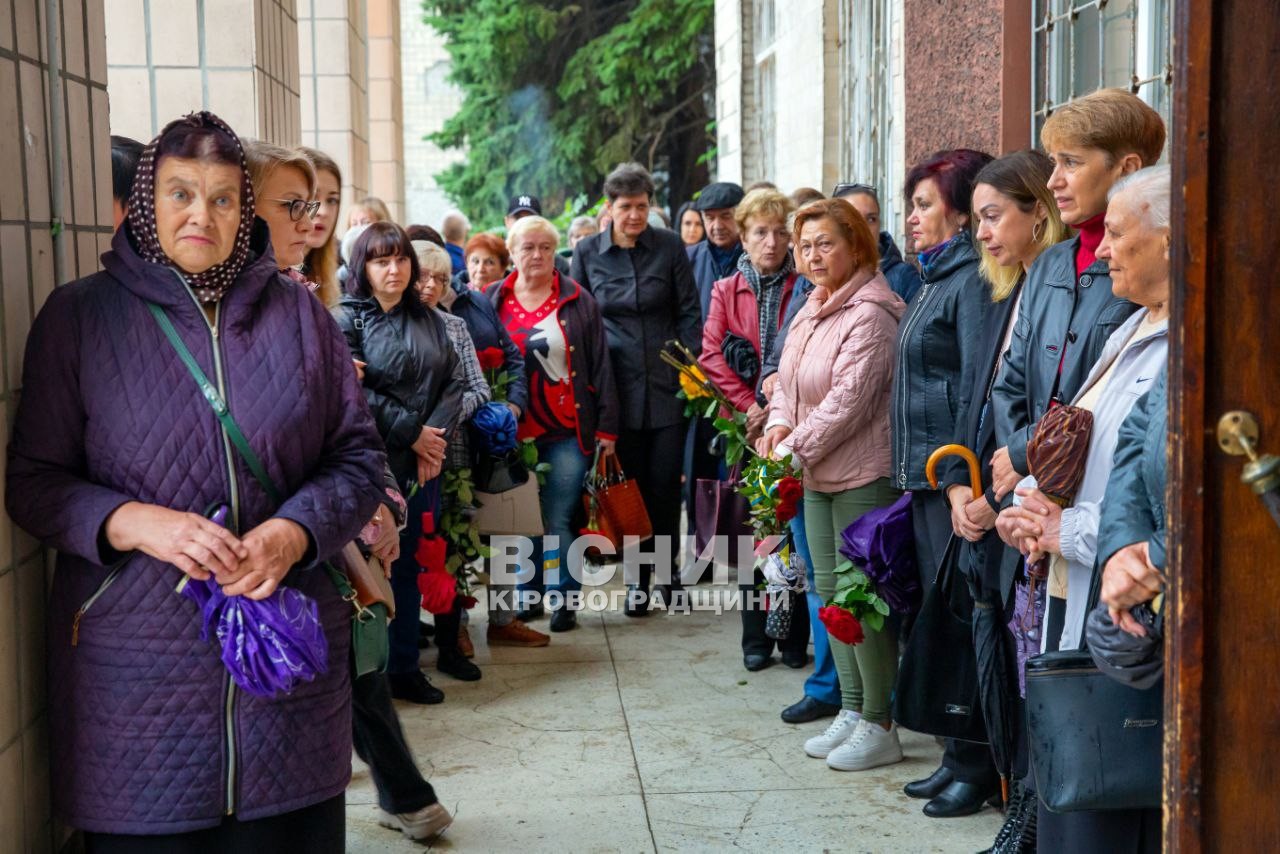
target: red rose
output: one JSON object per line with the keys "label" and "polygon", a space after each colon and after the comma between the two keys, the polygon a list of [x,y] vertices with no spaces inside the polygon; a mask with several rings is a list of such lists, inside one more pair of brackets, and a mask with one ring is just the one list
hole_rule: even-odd
{"label": "red rose", "polygon": [[464,609],[469,610],[475,607],[478,603],[477,597],[468,595],[463,598],[463,605]]}
{"label": "red rose", "polygon": [[452,608],[456,594],[456,579],[442,567],[418,573],[417,585],[422,598],[420,603],[424,609],[433,614],[444,614],[449,612]]}
{"label": "red rose", "polygon": [[487,370],[496,370],[501,368],[505,359],[505,355],[502,349],[495,346],[491,346],[478,351],[477,356],[482,369]]}
{"label": "red rose", "polygon": [[778,522],[784,524],[792,520],[797,515],[797,505],[795,501],[783,499],[778,502],[775,508],[775,515]]}
{"label": "red rose", "polygon": [[785,476],[778,481],[776,489],[776,494],[779,502],[786,502],[793,505],[797,504],[803,497],[804,492],[802,483],[799,479],[789,476]]}
{"label": "red rose", "polygon": [[838,606],[828,605],[819,609],[819,618],[826,628],[830,636],[848,645],[855,645],[862,642],[865,638],[861,624],[849,611]]}

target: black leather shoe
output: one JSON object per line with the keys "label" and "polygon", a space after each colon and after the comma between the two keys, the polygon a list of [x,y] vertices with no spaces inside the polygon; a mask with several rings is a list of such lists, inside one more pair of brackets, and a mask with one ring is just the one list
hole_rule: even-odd
{"label": "black leather shoe", "polygon": [[437,662],[437,670],[461,681],[478,681],[482,675],[481,670],[473,663],[460,654],[446,654],[442,651]]}
{"label": "black leather shoe", "polygon": [[432,685],[426,675],[420,671],[402,674],[396,673],[387,676],[392,698],[399,699],[418,704],[429,705],[438,704],[444,701],[445,695],[441,690]]}
{"label": "black leather shoe", "polygon": [[799,701],[783,710],[780,718],[785,722],[793,724],[805,723],[824,718],[833,717],[839,712],[841,707],[837,705],[828,704],[807,695]]}
{"label": "black leather shoe", "polygon": [[435,632],[435,627],[427,623],[419,622],[418,649],[427,649],[430,645],[430,638],[434,636]]}
{"label": "black leather shoe", "polygon": [[807,652],[784,652],[781,656],[782,663],[789,668],[796,669],[804,668],[808,663],[808,657]]}
{"label": "black leather shoe", "polygon": [[925,815],[937,818],[947,818],[967,816],[980,812],[993,797],[998,797],[998,786],[970,783],[956,780],[951,782],[945,789],[926,804],[923,811]]}
{"label": "black leather shoe", "polygon": [[550,632],[568,632],[578,627],[576,611],[566,608],[561,608],[553,611],[550,619],[549,628]]}
{"label": "black leather shoe", "polygon": [[770,666],[774,662],[770,655],[748,654],[744,656],[743,662],[746,669],[753,672],[760,671]]}
{"label": "black leather shoe", "polygon": [[526,623],[541,618],[545,613],[544,605],[540,602],[532,605],[528,608],[517,611],[514,618]]}
{"label": "black leather shoe", "polygon": [[926,778],[908,783],[904,788],[904,793],[910,797],[920,799],[932,799],[936,797],[954,781],[952,770],[944,766],[937,769],[933,774]]}
{"label": "black leather shoe", "polygon": [[679,581],[669,584],[655,585],[652,597],[653,603],[669,610],[688,610],[688,593]]}
{"label": "black leather shoe", "polygon": [[626,616],[635,618],[647,616],[649,612],[650,598],[648,591],[636,585],[628,585],[627,594],[624,605],[624,612]]}

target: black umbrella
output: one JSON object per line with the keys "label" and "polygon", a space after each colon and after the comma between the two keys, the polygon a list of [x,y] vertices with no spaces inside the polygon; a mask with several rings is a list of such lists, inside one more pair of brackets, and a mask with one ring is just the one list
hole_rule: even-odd
{"label": "black umbrella", "polygon": [[960,565],[968,578],[973,600],[972,636],[977,668],[978,694],[994,763],[1001,778],[1001,792],[1004,803],[1008,804],[1016,727],[1014,698],[1018,692],[1009,634],[1005,625],[1004,604],[999,588],[999,573],[1004,544],[994,532],[989,532],[984,539],[976,543],[964,542]]}

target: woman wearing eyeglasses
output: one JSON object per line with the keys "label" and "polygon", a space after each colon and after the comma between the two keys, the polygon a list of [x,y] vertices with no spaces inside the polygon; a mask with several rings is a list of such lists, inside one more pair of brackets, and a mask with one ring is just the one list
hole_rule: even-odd
{"label": "woman wearing eyeglasses", "polygon": [[308,249],[308,239],[313,229],[313,218],[320,206],[320,201],[312,201],[316,193],[317,180],[314,166],[304,153],[258,140],[246,140],[244,144],[245,156],[255,195],[255,215],[266,223],[270,231],[271,246],[279,269],[288,272],[304,262]]}

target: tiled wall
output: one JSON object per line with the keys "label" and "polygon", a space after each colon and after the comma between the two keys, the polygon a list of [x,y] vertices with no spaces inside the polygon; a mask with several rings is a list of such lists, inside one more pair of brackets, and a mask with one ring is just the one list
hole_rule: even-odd
{"label": "tiled wall", "polygon": [[461,107],[462,92],[447,80],[451,65],[444,38],[424,22],[421,0],[401,0],[401,18],[400,22],[404,113],[404,146],[406,222],[430,224],[438,228],[445,212],[453,205],[437,185],[434,176],[452,163],[465,160],[466,152],[462,150],[444,150],[424,137],[439,130]]}
{"label": "tiled wall", "polygon": [[369,106],[370,193],[386,201],[394,220],[404,223],[404,155],[400,44],[400,0],[367,0]]}
{"label": "tiled wall", "polygon": [[359,0],[298,0],[298,36],[301,79],[301,122],[303,143],[326,152],[336,161],[342,171],[344,208],[339,218],[339,229],[344,228],[347,205],[369,194],[369,129],[367,47],[365,25],[365,4]]}
{"label": "tiled wall", "polygon": [[197,109],[209,109],[224,118],[238,133],[293,145],[302,139],[296,1],[285,0],[105,0],[112,132],[148,142],[169,120]]}
{"label": "tiled wall", "polygon": [[[32,318],[59,279],[65,282],[98,270],[98,255],[110,241],[111,199],[103,0],[61,0],[61,19],[53,22],[59,46],[61,100],[54,101],[47,69],[49,29],[43,0],[0,0],[0,161],[5,169],[0,185],[0,305],[3,366],[0,390],[0,446],[6,445],[19,393],[22,354]],[[46,583],[45,555],[35,542],[5,518],[0,524],[0,851],[46,852],[55,846],[50,818],[46,720],[44,612]],[[55,227],[54,157],[62,162],[61,229]],[[50,105],[61,108],[63,130],[55,139]]]}

